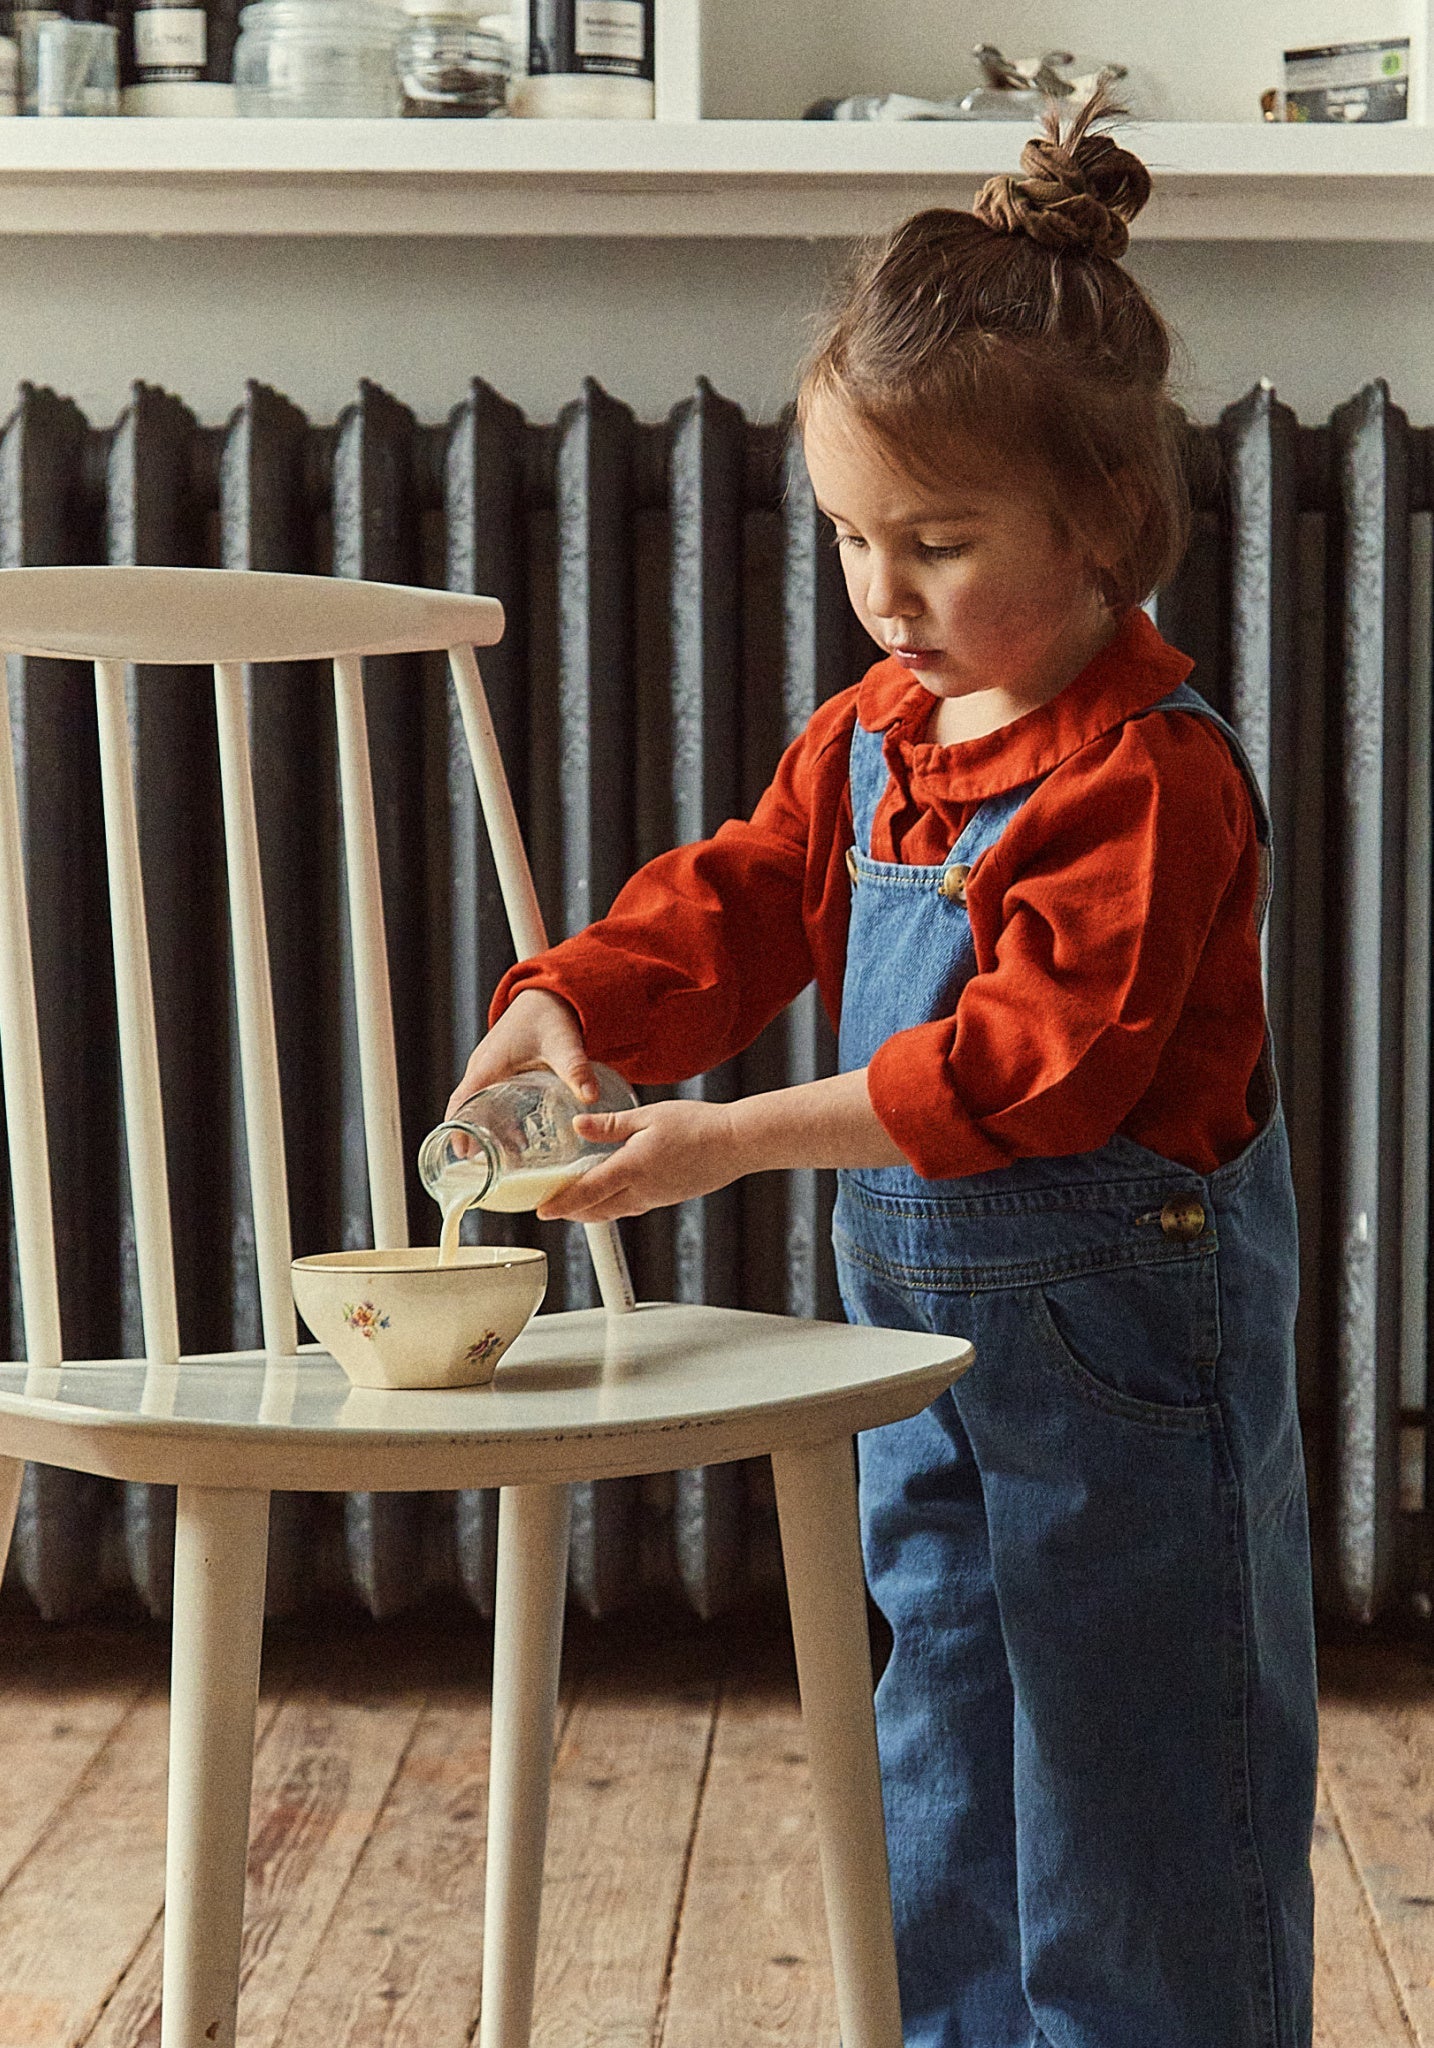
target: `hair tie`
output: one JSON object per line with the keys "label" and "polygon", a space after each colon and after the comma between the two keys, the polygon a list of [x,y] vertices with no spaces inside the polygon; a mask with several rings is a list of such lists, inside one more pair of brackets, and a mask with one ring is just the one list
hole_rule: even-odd
{"label": "hair tie", "polygon": [[1052,251],[1099,255],[1117,261],[1129,246],[1129,222],[1150,197],[1151,179],[1143,163],[1107,135],[1088,133],[1092,121],[1118,112],[1099,89],[1062,138],[1059,107],[1054,105],[1045,116],[1045,133],[1026,141],[1021,157],[1022,176],[998,175],[985,182],[973,204],[974,215],[996,231],[1022,234]]}

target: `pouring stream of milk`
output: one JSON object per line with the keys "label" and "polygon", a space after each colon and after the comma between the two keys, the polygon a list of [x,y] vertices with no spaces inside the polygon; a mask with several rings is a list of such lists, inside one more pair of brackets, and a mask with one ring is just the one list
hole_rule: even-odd
{"label": "pouring stream of milk", "polygon": [[560,1166],[502,1174],[484,1196],[476,1197],[470,1192],[475,1176],[453,1172],[445,1174],[437,1192],[442,1200],[443,1220],[438,1259],[438,1265],[456,1264],[462,1218],[469,1208],[475,1205],[490,1211],[515,1212],[535,1210],[561,1189],[573,1183],[593,1162],[591,1158]]}

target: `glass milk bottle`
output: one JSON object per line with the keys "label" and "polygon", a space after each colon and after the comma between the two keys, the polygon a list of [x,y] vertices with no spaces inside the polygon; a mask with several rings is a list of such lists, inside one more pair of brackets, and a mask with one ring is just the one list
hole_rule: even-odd
{"label": "glass milk bottle", "polygon": [[620,1076],[597,1063],[592,1068],[600,1090],[596,1102],[582,1103],[556,1074],[547,1069],[526,1070],[476,1092],[424,1138],[417,1164],[424,1185],[444,1213],[441,1260],[445,1262],[456,1252],[462,1215],[472,1206],[501,1211],[532,1211],[617,1147],[580,1139],[572,1126],[576,1115],[635,1109],[638,1100]]}

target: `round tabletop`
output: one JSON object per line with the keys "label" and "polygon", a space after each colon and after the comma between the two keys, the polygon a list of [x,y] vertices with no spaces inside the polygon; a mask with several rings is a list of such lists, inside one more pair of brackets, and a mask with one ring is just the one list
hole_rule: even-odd
{"label": "round tabletop", "polygon": [[706,1465],[829,1440],[917,1413],[969,1368],[975,1355],[965,1340],[683,1304],[650,1304],[627,1316],[598,1309],[536,1316],[505,1356],[489,1386],[385,1392],[353,1386],[329,1354],[314,1345],[289,1358],[252,1351],[189,1357],[170,1365],[131,1360],[86,1361],[33,1369],[22,1362],[0,1364],[0,1453],[128,1480],[273,1490],[420,1490],[587,1479]]}

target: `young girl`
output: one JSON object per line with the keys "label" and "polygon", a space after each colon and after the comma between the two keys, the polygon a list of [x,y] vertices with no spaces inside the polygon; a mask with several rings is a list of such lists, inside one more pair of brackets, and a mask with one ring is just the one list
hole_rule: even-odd
{"label": "young girl", "polygon": [[1177,564],[1185,536],[1181,415],[1167,392],[1167,332],[1119,258],[1150,183],[1143,166],[1083,117],[1026,147],[1023,178],[991,180],[970,214],[932,210],[907,221],[859,270],[802,383],[798,412],[815,495],[834,524],[852,604],[885,658],[817,712],[748,821],[658,859],[628,883],[605,920],[507,976],[458,1093],[543,1062],[592,1100],[591,1057],[639,1082],[670,1083],[735,1055],[815,975],[840,1032],[840,1076],[726,1105],[673,1100],[588,1124],[621,1147],[542,1213],[591,1220],[634,1215],[771,1167],[838,1167],[835,1245],[852,1320],[972,1336],[976,1367],[925,1413],[860,1441],[863,1534],[870,1585],[895,1637],[877,1700],[906,2037],[912,2048],[1302,2048],[1310,2041],[1315,1707],[1306,1514],[1293,1382],[1296,1243],[1287,1153],[1265,1033],[1258,937],[1266,895],[1268,819],[1240,745],[1185,681],[1192,664],[1162,640],[1139,604]]}

